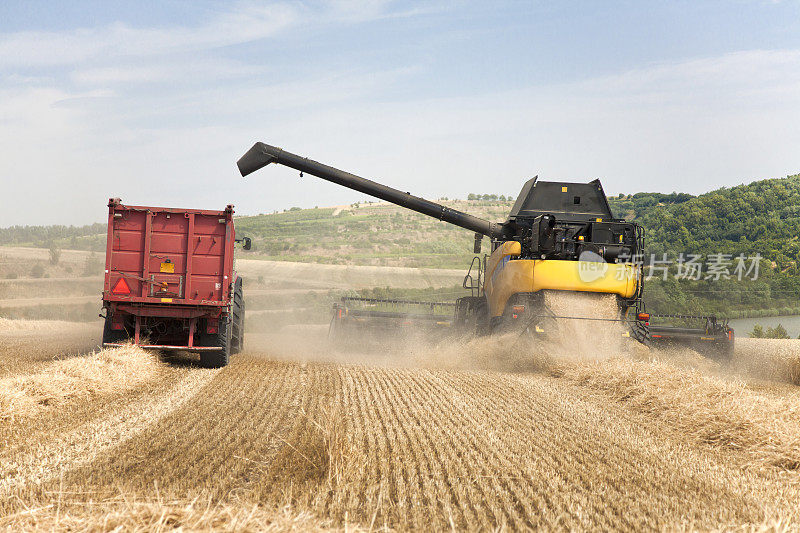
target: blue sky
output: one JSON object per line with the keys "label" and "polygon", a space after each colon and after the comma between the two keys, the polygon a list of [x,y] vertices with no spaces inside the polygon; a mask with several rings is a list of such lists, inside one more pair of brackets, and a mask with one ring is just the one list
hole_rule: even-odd
{"label": "blue sky", "polygon": [[529,176],[585,182],[599,176],[610,193],[646,190],[699,192],[800,171],[800,2],[737,1],[725,2],[342,2],[3,2],[0,6],[0,225],[102,222],[108,196],[121,196],[127,203],[218,208],[233,202],[241,214],[348,203],[367,197],[285,169],[269,168],[244,179],[237,175],[234,161],[258,139],[426,197],[465,197],[468,192],[515,194]]}

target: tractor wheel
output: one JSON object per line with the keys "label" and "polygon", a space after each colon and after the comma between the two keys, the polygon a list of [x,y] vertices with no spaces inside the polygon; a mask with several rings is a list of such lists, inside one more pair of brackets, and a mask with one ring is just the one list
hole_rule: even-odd
{"label": "tractor wheel", "polygon": [[243,295],[243,289],[242,278],[240,277],[236,280],[232,306],[232,321],[231,354],[236,354],[241,352],[244,348],[245,303]]}
{"label": "tractor wheel", "polygon": [[110,311],[109,312],[105,319],[102,340],[102,344],[111,343],[123,343],[129,340],[129,334],[125,329],[119,330],[112,329],[112,321]]}
{"label": "tractor wheel", "polygon": [[228,364],[231,351],[231,332],[232,328],[230,318],[226,318],[224,322],[220,319],[220,331],[215,334],[204,333],[199,335],[198,341],[197,345],[203,347],[215,347],[220,348],[217,350],[200,352],[201,365],[208,368],[221,368]]}

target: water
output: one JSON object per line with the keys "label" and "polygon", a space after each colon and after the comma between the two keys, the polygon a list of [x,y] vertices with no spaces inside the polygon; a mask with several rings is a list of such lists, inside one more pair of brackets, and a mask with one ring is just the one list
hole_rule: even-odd
{"label": "water", "polygon": [[750,318],[734,319],[730,320],[730,325],[735,331],[736,337],[747,337],[752,330],[755,324],[760,324],[765,330],[769,327],[776,327],[779,323],[785,328],[789,336],[796,339],[800,333],[800,315],[788,315],[786,316],[778,316]]}

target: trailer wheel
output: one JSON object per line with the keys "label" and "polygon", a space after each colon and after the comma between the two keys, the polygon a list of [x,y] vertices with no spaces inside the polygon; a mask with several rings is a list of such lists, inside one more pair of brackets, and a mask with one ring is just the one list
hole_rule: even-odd
{"label": "trailer wheel", "polygon": [[112,329],[112,321],[110,311],[109,312],[105,319],[102,337],[102,344],[111,343],[123,343],[129,340],[129,334],[125,329],[119,330]]}
{"label": "trailer wheel", "polygon": [[[197,345],[203,347],[218,347],[218,350],[200,352],[201,365],[208,368],[221,368],[228,364],[231,351],[231,320],[227,318],[224,328],[220,328],[219,332],[215,334],[204,333],[199,336]],[[222,320],[220,325],[223,325]]]}
{"label": "trailer wheel", "polygon": [[236,280],[233,298],[232,309],[232,323],[231,346],[230,354],[236,354],[241,352],[244,348],[245,305],[243,294],[243,285],[242,278],[240,277]]}

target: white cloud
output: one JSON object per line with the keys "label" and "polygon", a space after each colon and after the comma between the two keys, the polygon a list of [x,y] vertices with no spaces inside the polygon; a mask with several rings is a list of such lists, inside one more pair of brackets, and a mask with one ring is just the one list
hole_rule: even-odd
{"label": "white cloud", "polygon": [[63,65],[82,66],[88,62],[100,61],[106,63],[115,58],[130,58],[149,57],[211,49],[261,40],[272,36],[281,31],[301,24],[309,28],[332,23],[354,24],[384,18],[410,17],[433,11],[436,7],[392,9],[394,2],[386,0],[361,1],[333,0],[314,10],[293,2],[241,2],[229,11],[220,13],[205,23],[197,26],[176,26],[156,28],[137,28],[121,23],[95,28],[81,28],[62,32],[28,31],[0,35],[0,68],[37,67]]}
{"label": "white cloud", "polygon": [[668,104],[678,101],[683,102],[705,99],[714,94],[721,94],[725,102],[733,96],[745,98],[761,94],[790,92],[800,84],[800,50],[752,50],[726,54],[721,56],[693,59],[685,61],[657,64],[619,74],[592,79],[573,85],[571,89],[579,91],[591,91],[601,97],[614,98],[621,96],[638,101]]}
{"label": "white cloud", "polygon": [[[800,170],[796,151],[800,138],[800,50],[757,50],[648,66],[626,72],[565,84],[538,86],[466,97],[389,100],[386,95],[436,73],[414,66],[391,64],[378,71],[305,72],[303,78],[275,75],[268,67],[187,52],[264,38],[294,25],[319,24],[319,19],[352,21],[405,14],[382,1],[365,10],[345,1],[314,12],[300,5],[241,6],[196,28],[131,29],[122,25],[54,34],[29,33],[0,37],[0,68],[30,64],[69,66],[67,78],[52,75],[53,68],[41,68],[31,75],[12,73],[0,81],[0,181],[0,226],[22,223],[81,223],[102,220],[106,198],[118,195],[131,202],[215,208],[234,202],[242,213],[258,213],[293,205],[330,205],[364,197],[314,178],[297,179],[296,172],[273,168],[243,180],[236,174],[234,161],[258,139],[425,196],[463,196],[469,191],[515,194],[524,180],[538,173],[544,179],[586,180],[601,177],[608,191],[683,190],[692,192]],[[18,50],[21,57],[9,59],[10,50]],[[30,210],[31,199],[36,198],[37,211]],[[242,24],[249,32],[233,31]]]}
{"label": "white cloud", "polygon": [[80,86],[108,86],[120,84],[131,85],[157,84],[167,82],[185,82],[196,80],[206,83],[212,80],[239,78],[257,75],[264,72],[263,68],[228,60],[204,57],[202,58],[182,58],[178,60],[166,61],[158,59],[135,63],[130,62],[114,66],[93,67],[76,69],[71,74],[71,80]]}
{"label": "white cloud", "polygon": [[105,61],[120,57],[142,57],[215,48],[258,40],[268,37],[295,22],[298,10],[287,4],[272,4],[264,6],[240,4],[235,10],[221,14],[207,23],[193,27],[133,28],[121,23],[99,28],[84,28],[61,32],[27,31],[0,36],[0,67],[20,67],[66,65],[76,65],[89,61],[101,59]]}

